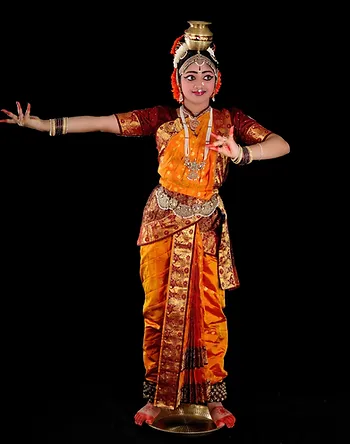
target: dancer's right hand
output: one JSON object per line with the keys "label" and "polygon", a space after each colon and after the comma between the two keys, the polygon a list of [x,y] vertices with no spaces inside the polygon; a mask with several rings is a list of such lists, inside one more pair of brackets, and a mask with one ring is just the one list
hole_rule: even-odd
{"label": "dancer's right hand", "polygon": [[31,105],[28,103],[25,113],[23,113],[22,108],[19,102],[16,102],[17,108],[17,115],[7,110],[1,109],[2,112],[6,114],[10,118],[6,119],[0,119],[0,123],[16,124],[20,126],[26,127],[42,131],[42,121],[39,117],[30,115]]}

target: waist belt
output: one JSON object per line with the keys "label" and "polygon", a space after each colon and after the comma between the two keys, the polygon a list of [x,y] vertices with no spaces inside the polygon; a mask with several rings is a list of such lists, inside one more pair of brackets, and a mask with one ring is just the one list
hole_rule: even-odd
{"label": "waist belt", "polygon": [[171,210],[178,216],[182,218],[189,218],[198,215],[206,217],[210,216],[214,212],[218,205],[219,201],[218,194],[213,195],[210,200],[197,202],[191,205],[187,205],[179,202],[176,198],[167,194],[165,189],[161,185],[156,191],[156,195],[158,206],[163,210]]}

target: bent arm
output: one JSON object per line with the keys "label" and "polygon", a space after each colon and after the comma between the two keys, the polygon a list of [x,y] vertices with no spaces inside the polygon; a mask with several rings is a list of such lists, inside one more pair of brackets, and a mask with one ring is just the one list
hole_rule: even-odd
{"label": "bent arm", "polygon": [[287,141],[277,134],[275,133],[270,133],[263,142],[253,144],[249,146],[252,152],[253,160],[262,160],[271,159],[283,156],[290,152],[290,147]]}

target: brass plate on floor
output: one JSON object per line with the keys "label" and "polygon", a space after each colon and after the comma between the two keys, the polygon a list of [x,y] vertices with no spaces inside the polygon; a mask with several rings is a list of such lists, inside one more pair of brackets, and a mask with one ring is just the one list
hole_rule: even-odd
{"label": "brass plate on floor", "polygon": [[207,406],[204,406],[192,404],[182,404],[175,410],[162,409],[154,422],[150,427],[162,431],[170,433],[186,435],[204,435],[220,429],[215,424],[212,420]]}

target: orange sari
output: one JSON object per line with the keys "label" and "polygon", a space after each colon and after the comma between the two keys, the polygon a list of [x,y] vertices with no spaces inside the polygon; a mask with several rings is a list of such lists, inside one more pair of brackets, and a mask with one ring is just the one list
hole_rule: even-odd
{"label": "orange sari", "polygon": [[208,401],[212,385],[223,380],[227,374],[224,368],[224,358],[227,348],[227,331],[226,318],[223,312],[225,301],[224,291],[219,287],[218,267],[217,258],[211,254],[205,253],[198,224],[194,224],[170,237],[141,247],[141,277],[145,292],[144,313],[145,324],[143,354],[147,380],[156,384],[154,404],[161,407],[176,408],[180,402],[203,403]]}
{"label": "orange sari", "polygon": [[[225,303],[225,291],[239,287],[239,281],[230,242],[226,211],[218,192],[226,177],[230,162],[228,158],[211,150],[205,155],[205,136],[209,117],[207,112],[200,117],[197,133],[190,136],[189,145],[190,161],[206,162],[198,180],[190,180],[184,161],[184,134],[181,121],[173,111],[163,107],[155,108],[116,115],[123,135],[143,135],[155,133],[157,143],[160,181],[152,192],[145,206],[138,241],[140,248],[140,274],[145,296],[143,309],[144,323],[143,356],[145,368],[144,396],[157,406],[174,409],[181,403],[203,404],[208,402],[223,401],[227,395],[224,380],[228,376],[223,364],[228,342],[227,320],[224,313]],[[233,124],[239,141],[248,144],[264,140],[270,132],[239,110],[213,110],[213,132],[228,136],[228,130]],[[207,210],[213,200],[213,211]]]}

